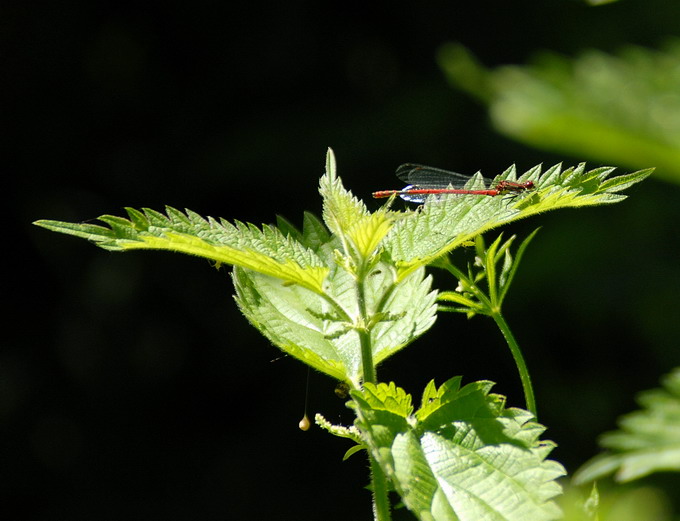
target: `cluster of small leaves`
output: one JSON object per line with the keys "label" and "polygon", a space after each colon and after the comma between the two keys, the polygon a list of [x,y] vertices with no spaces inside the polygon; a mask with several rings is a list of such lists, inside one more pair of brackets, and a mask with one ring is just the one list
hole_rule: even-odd
{"label": "cluster of small leaves", "polygon": [[534,521],[558,519],[560,511],[553,500],[562,490],[555,480],[565,473],[562,466],[546,458],[555,445],[550,441],[538,441],[545,428],[533,421],[529,412],[505,407],[504,397],[490,393],[491,382],[477,382],[460,387],[461,377],[454,377],[438,388],[431,381],[423,392],[421,408],[414,413],[410,395],[393,384],[365,385],[363,391],[352,391],[357,417],[357,423],[369,451],[405,504],[419,519],[445,521],[492,519],[505,521],[530,519]]}
{"label": "cluster of small leaves", "polygon": [[458,286],[455,291],[443,291],[439,293],[438,300],[452,305],[440,305],[438,310],[466,313],[469,319],[476,314],[492,315],[499,312],[508,290],[527,246],[538,230],[536,230],[523,241],[514,256],[511,251],[511,246],[517,236],[513,236],[508,240],[501,244],[502,234],[487,248],[481,235],[476,237],[474,242],[476,254],[474,264],[469,264],[465,272],[454,266],[446,256],[437,259],[433,265],[448,270],[458,281]]}
{"label": "cluster of small leaves", "polygon": [[574,59],[546,53],[527,66],[506,66],[493,70],[486,69],[464,48],[457,44],[448,44],[441,49],[438,61],[452,84],[487,103],[493,122],[501,132],[527,144],[548,150],[589,158],[601,162],[639,167],[654,164],[662,174],[680,180],[680,41],[671,41],[660,51],[632,46],[625,48],[617,56],[591,50]]}
{"label": "cluster of small leaves", "polygon": [[610,451],[596,457],[579,470],[574,477],[575,483],[583,483],[615,473],[615,479],[620,482],[628,482],[658,471],[680,471],[680,369],[676,369],[662,380],[663,388],[651,390],[641,393],[637,400],[642,409],[624,416],[619,421],[620,430],[606,434],[601,437],[600,444]]}
{"label": "cluster of small leaves", "polygon": [[515,361],[522,383],[527,409],[536,415],[537,411],[533,388],[529,372],[520,349],[502,313],[502,305],[527,246],[538,230],[537,229],[522,242],[514,256],[511,249],[515,236],[502,243],[502,234],[487,248],[482,236],[475,237],[476,255],[474,265],[468,264],[466,272],[458,268],[446,256],[439,258],[433,265],[448,270],[458,281],[458,286],[455,291],[444,291],[439,293],[438,300],[446,304],[439,306],[439,310],[466,313],[469,318],[477,314],[487,315],[494,319],[505,338]]}

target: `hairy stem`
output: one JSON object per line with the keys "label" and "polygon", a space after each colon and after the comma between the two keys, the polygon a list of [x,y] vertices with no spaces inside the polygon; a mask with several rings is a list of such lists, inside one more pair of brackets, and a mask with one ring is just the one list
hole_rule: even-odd
{"label": "hairy stem", "polygon": [[[357,275],[356,285],[360,327],[358,329],[362,361],[363,377],[363,382],[377,383],[377,375],[373,359],[370,323],[372,322],[369,318],[366,304],[365,285],[366,270],[360,268]],[[391,517],[387,479],[378,461],[369,454],[373,495],[373,508],[375,521],[390,521]]]}
{"label": "hairy stem", "polygon": [[359,335],[361,352],[363,375],[364,382],[376,383],[377,379],[377,375],[373,361],[370,329],[368,329],[369,319],[367,313],[365,295],[365,284],[362,276],[357,281],[357,294],[360,319],[360,327],[358,331]]}
{"label": "hairy stem", "polygon": [[507,323],[500,312],[494,312],[490,315],[498,326],[507,342],[516,364],[520,377],[525,397],[526,407],[537,419],[537,412],[534,394],[530,376],[524,359],[518,344],[515,339]]}
{"label": "hairy stem", "polygon": [[374,458],[369,455],[371,467],[373,496],[373,501],[374,521],[391,521],[391,516],[390,505],[388,495],[387,480],[379,464]]}

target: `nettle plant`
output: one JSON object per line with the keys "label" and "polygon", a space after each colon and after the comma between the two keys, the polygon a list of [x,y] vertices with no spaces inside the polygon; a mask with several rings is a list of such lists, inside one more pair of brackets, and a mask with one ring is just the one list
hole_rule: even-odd
{"label": "nettle plant", "polygon": [[[281,218],[275,226],[234,223],[168,208],[165,213],[127,208],[128,218],[105,215],[98,218],[104,225],[43,220],[34,223],[50,230],[80,237],[110,251],[149,249],[180,252],[231,265],[237,304],[250,323],[281,350],[346,385],[356,418],[351,427],[333,425],[317,414],[316,422],[331,433],[356,442],[346,455],[365,450],[370,462],[374,519],[384,521],[391,518],[390,492],[397,492],[403,504],[420,520],[551,520],[562,516],[555,499],[562,492],[558,479],[566,473],[560,464],[547,458],[555,443],[539,439],[545,428],[536,422],[536,408],[529,375],[518,346],[500,310],[530,236],[513,252],[514,236],[504,242],[500,236],[487,247],[480,234],[498,226],[548,210],[615,203],[626,197],[618,193],[651,174],[651,169],[611,178],[612,168],[585,169],[584,165],[563,170],[559,164],[543,172],[538,166],[518,177],[513,166],[494,180],[521,183],[533,189],[505,196],[461,195],[429,196],[421,207],[395,211],[390,202],[373,212],[341,185],[333,153],[329,150],[319,190],[323,200],[323,221],[306,212],[301,231]],[[379,382],[376,366],[420,337],[434,324],[438,310],[491,316],[503,332],[518,368],[528,410],[506,407],[505,397],[490,392],[493,382],[481,381],[463,384],[459,375],[439,385],[429,382],[415,411],[411,395],[394,383]],[[428,265],[446,269],[459,281],[456,291],[435,291],[425,270]],[[452,265],[446,254],[463,245],[475,245],[476,262],[462,269]],[[472,178],[467,188],[483,188],[481,177]]]}

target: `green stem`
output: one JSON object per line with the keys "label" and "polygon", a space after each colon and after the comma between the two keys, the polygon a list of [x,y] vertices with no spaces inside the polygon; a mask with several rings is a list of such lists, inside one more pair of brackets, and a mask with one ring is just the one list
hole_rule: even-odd
{"label": "green stem", "polygon": [[388,494],[387,481],[380,465],[373,457],[369,455],[372,478],[373,501],[374,519],[376,521],[391,521],[391,514]]}
{"label": "green stem", "polygon": [[[360,269],[357,278],[357,296],[359,312],[359,318],[361,326],[358,330],[362,361],[363,376],[364,382],[377,383],[377,375],[372,354],[371,332],[368,325],[369,321],[366,305],[364,277],[365,271]],[[369,454],[373,495],[373,508],[375,521],[390,521],[391,517],[387,479],[378,461]]]}
{"label": "green stem", "polygon": [[526,364],[519,347],[507,323],[500,312],[493,312],[490,316],[494,319],[507,342],[517,366],[524,392],[526,405],[527,409],[537,418],[537,412],[534,394],[530,376]]}
{"label": "green stem", "polygon": [[373,365],[372,348],[370,337],[370,332],[366,330],[360,330],[359,335],[361,351],[363,374],[363,382],[376,383],[377,381],[377,376],[374,364]]}
{"label": "green stem", "polygon": [[361,326],[358,332],[360,341],[363,375],[364,382],[376,383],[377,377],[372,355],[372,348],[370,331],[368,328],[368,321],[365,296],[365,287],[363,278],[357,279],[357,291],[358,303]]}

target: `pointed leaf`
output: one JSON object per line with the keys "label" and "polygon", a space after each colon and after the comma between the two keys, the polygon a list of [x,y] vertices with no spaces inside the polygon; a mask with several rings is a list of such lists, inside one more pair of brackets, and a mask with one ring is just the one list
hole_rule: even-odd
{"label": "pointed leaf", "polygon": [[[550,168],[542,176],[538,166],[520,176],[521,183],[530,180],[534,182],[536,189],[514,196],[447,195],[430,197],[420,210],[402,212],[384,242],[385,251],[400,265],[400,276],[406,275],[415,267],[432,262],[436,258],[492,228],[545,211],[561,208],[608,204],[620,201],[625,197],[615,192],[642,180],[651,174],[651,170],[641,171],[605,181],[604,176],[610,173],[611,169],[597,169],[587,172],[582,164],[575,168],[561,170],[560,165]],[[494,182],[515,177],[514,169],[509,169]]]}
{"label": "pointed leaf", "polygon": [[508,268],[503,270],[504,276],[501,286],[501,292],[499,296],[499,303],[503,302],[516,273],[525,251],[531,241],[540,229],[541,228],[537,228],[523,240],[516,253],[514,258]]}
{"label": "pointed leaf", "polygon": [[610,451],[594,458],[583,466],[574,476],[575,483],[582,483],[597,479],[615,472],[615,480],[622,482],[631,481],[655,472],[672,470],[680,472],[680,369],[677,369],[663,379],[663,388],[641,393],[637,401],[643,408],[619,419],[620,430],[606,434],[601,439],[601,445]]}
{"label": "pointed leaf", "polygon": [[108,224],[110,228],[89,224],[65,223],[57,221],[38,220],[35,224],[51,230],[87,239],[105,249],[116,251],[143,249],[168,250],[203,257],[217,262],[241,266],[306,288],[317,293],[322,291],[322,284],[328,270],[314,253],[296,241],[294,237],[283,235],[278,229],[267,226],[260,228],[240,223],[233,225],[225,221],[218,222],[212,218],[204,219],[190,210],[184,213],[167,206],[167,216],[149,209],[141,211],[127,208],[129,219],[107,215],[102,216],[98,219]]}
{"label": "pointed leaf", "polygon": [[545,458],[555,445],[538,440],[542,427],[530,421],[531,415],[525,411],[504,409],[502,397],[487,394],[491,384],[485,381],[460,388],[460,378],[454,378],[437,389],[431,384],[425,389],[422,408],[414,417],[410,415],[410,397],[393,384],[365,385],[364,392],[352,391],[353,405],[357,412],[357,424],[371,453],[401,496],[404,503],[419,519],[441,521],[476,521],[481,519],[502,521],[551,520],[560,517],[560,511],[552,499],[562,491],[556,479],[564,474],[564,469],[558,464]]}
{"label": "pointed leaf", "polygon": [[326,173],[320,180],[320,186],[319,191],[323,198],[323,219],[331,232],[341,237],[345,236],[347,232],[355,223],[368,215],[368,211],[363,203],[344,188],[341,179],[337,177],[334,153],[329,149],[327,154]]}
{"label": "pointed leaf", "polygon": [[[504,66],[489,70],[480,65],[460,45],[447,45],[441,51],[439,60],[451,83],[479,98],[479,84],[484,85],[485,98],[492,120],[499,131],[524,143],[561,154],[575,155],[610,164],[625,165],[632,168],[657,167],[659,175],[676,181],[680,172],[680,102],[676,94],[680,91],[680,78],[676,72],[680,67],[680,46],[675,39],[658,50],[628,46],[615,54],[589,50],[574,58],[542,52],[540,59],[531,64],[518,66]],[[468,75],[476,79],[471,85]]]}

